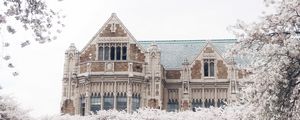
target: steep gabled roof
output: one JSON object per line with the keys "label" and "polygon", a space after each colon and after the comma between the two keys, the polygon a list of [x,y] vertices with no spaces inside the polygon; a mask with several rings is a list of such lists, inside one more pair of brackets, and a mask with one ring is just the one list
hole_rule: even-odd
{"label": "steep gabled roof", "polygon": [[[129,31],[124,25],[121,21],[117,16],[116,13],[112,13],[111,16],[98,31],[92,38],[84,47],[80,52],[82,53],[89,45],[93,44],[102,37],[101,35],[104,30],[105,32],[105,29],[108,25],[113,23],[116,24],[120,25],[120,26],[124,31],[126,33],[126,37],[128,37],[130,43],[136,43],[139,48],[140,48],[143,53],[145,50],[137,41]],[[114,37],[109,37],[112,39],[114,39]],[[104,37],[106,37],[105,35]]]}
{"label": "steep gabled roof", "polygon": [[[151,44],[154,41],[157,45],[161,52],[161,63],[166,69],[181,68],[183,61],[187,58],[189,63],[193,62],[193,61],[199,54],[208,41],[207,40],[150,40],[148,41],[138,41],[144,48],[148,48]],[[213,40],[209,40],[211,44],[215,47],[217,52],[224,57],[225,52],[229,49],[228,48],[236,42],[236,39],[215,39]],[[244,62],[238,59],[239,61],[237,62]]]}

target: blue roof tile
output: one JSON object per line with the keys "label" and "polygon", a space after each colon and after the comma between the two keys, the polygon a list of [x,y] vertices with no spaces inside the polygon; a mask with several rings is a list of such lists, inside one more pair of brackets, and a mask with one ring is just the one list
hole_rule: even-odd
{"label": "blue roof tile", "polygon": [[[192,62],[194,59],[200,52],[207,42],[207,40],[145,40],[143,41],[138,41],[143,47],[147,49],[152,43],[154,41],[157,45],[161,52],[161,64],[166,68],[181,68],[182,62],[183,64],[184,59],[188,59],[188,62]],[[236,39],[215,39],[213,40],[209,40],[216,49],[217,47],[217,51],[223,56],[226,51],[230,46],[231,45],[236,42]]]}

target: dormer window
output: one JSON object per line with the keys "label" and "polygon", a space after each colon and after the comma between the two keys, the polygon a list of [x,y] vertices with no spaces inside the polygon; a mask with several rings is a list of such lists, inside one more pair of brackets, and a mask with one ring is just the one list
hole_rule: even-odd
{"label": "dormer window", "polygon": [[99,44],[98,51],[98,59],[99,61],[106,60],[127,60],[127,44],[125,43],[105,43],[103,44]]}
{"label": "dormer window", "polygon": [[204,77],[214,77],[214,72],[215,74],[214,68],[215,64],[214,66],[214,59],[204,59]]}

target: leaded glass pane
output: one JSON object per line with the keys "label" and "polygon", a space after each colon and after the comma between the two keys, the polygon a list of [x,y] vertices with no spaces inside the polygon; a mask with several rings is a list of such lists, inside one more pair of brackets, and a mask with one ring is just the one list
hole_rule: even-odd
{"label": "leaded glass pane", "polygon": [[121,60],[121,47],[119,45],[116,49],[117,54],[116,59],[117,60]]}
{"label": "leaded glass pane", "polygon": [[202,100],[200,100],[194,99],[192,103],[192,108],[195,108],[202,107]]}
{"label": "leaded glass pane", "polygon": [[112,46],[111,48],[110,55],[110,60],[115,60],[115,47]]}
{"label": "leaded glass pane", "polygon": [[126,60],[127,58],[127,48],[128,47],[124,46],[122,48],[122,60]]}
{"label": "leaded glass pane", "polygon": [[100,96],[92,96],[91,99],[91,111],[95,113],[100,110],[101,107]]}
{"label": "leaded glass pane", "polygon": [[98,54],[98,60],[103,60],[103,47],[99,47]]}
{"label": "leaded glass pane", "polygon": [[106,48],[105,46],[104,53],[104,60],[109,60],[109,50],[110,50],[108,46]]}
{"label": "leaded glass pane", "polygon": [[212,76],[213,78],[214,74],[214,62],[210,62],[210,76]]}
{"label": "leaded glass pane", "polygon": [[133,96],[132,101],[132,111],[137,111],[135,110],[139,109],[140,105],[140,97],[136,96]]}
{"label": "leaded glass pane", "polygon": [[208,63],[206,61],[204,64],[204,76],[208,76]]}
{"label": "leaded glass pane", "polygon": [[127,97],[125,96],[118,96],[117,99],[117,110],[121,111],[124,110],[126,111],[127,109]]}
{"label": "leaded glass pane", "polygon": [[169,100],[167,107],[167,111],[172,112],[176,112],[178,110],[179,106],[178,105],[178,101],[176,100]]}
{"label": "leaded glass pane", "polygon": [[103,100],[104,106],[103,104],[103,109],[106,110],[113,109],[114,105],[114,100],[113,96],[104,96]]}

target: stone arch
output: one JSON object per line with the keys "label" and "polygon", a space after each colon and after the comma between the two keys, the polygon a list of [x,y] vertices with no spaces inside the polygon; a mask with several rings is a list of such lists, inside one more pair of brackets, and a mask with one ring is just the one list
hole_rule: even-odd
{"label": "stone arch", "polygon": [[68,99],[64,101],[62,106],[61,111],[63,114],[67,114],[74,115],[75,111],[75,109],[73,101],[70,99]]}
{"label": "stone arch", "polygon": [[158,104],[158,100],[154,99],[150,99],[148,102],[148,107],[157,109],[158,108],[159,108]]}

